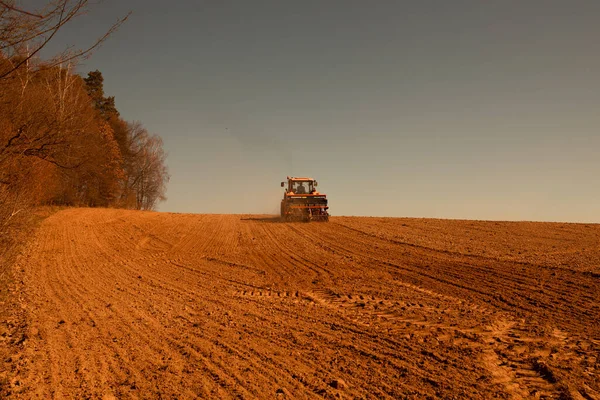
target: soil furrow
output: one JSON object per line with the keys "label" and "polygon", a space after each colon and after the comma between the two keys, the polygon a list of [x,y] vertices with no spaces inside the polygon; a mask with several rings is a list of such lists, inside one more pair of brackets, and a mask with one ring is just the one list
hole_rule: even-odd
{"label": "soil furrow", "polygon": [[600,328],[596,323],[600,314],[598,273],[600,226],[592,225],[338,217],[328,223],[281,223],[275,218],[228,215],[193,215],[94,209],[67,209],[47,218],[32,239],[28,254],[17,262],[23,281],[22,307],[26,310],[28,327],[3,392],[16,399],[43,398],[393,398],[594,398],[600,391]]}

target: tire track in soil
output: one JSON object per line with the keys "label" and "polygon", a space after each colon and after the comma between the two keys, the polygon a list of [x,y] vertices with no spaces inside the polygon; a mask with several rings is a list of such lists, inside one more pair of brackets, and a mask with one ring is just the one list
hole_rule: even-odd
{"label": "tire track in soil", "polygon": [[[11,398],[107,397],[128,398],[257,398],[290,396],[294,398],[368,397],[383,398],[524,398],[597,398],[600,343],[597,328],[578,329],[593,316],[597,282],[562,269],[558,278],[568,277],[563,286],[551,280],[543,292],[532,295],[540,268],[507,262],[484,266],[485,257],[469,257],[386,240],[337,226],[334,218],[331,224],[272,223],[229,215],[190,215],[110,210],[75,209],[62,211],[45,221],[33,241],[32,251],[23,262],[26,307],[30,322],[29,334],[15,363]],[[545,305],[561,297],[571,302],[572,312],[559,307],[538,310],[523,303],[533,299]],[[586,321],[564,324],[564,320],[586,314]],[[501,293],[516,305],[512,308],[494,296]],[[331,383],[338,378],[347,382],[344,388],[334,388]]]}
{"label": "tire track in soil", "polygon": [[[412,261],[406,265],[395,261],[388,265],[398,267],[412,274],[417,274],[423,285],[423,278],[436,280],[432,273],[451,278],[439,282],[443,284],[454,286],[458,289],[463,289],[475,291],[482,295],[488,294],[489,298],[487,302],[494,302],[496,306],[507,305],[511,308],[521,308],[525,311],[539,313],[540,308],[553,310],[559,307],[566,311],[573,312],[572,302],[577,302],[579,307],[574,310],[581,311],[559,322],[573,324],[580,322],[577,330],[586,329],[591,323],[590,317],[600,312],[600,308],[595,300],[595,294],[600,289],[599,282],[584,276],[579,272],[562,268],[558,270],[542,265],[505,261],[478,264],[473,261],[479,254],[462,254],[458,252],[448,252],[436,249],[431,253],[441,253],[449,256],[443,271],[429,269],[429,265],[419,262],[415,265],[414,260],[427,260],[426,247],[403,242],[399,243],[384,237],[379,239],[384,247],[386,242],[391,242],[397,247],[404,248],[405,259]],[[364,244],[364,237],[375,239],[373,235],[358,229],[350,228],[358,237],[352,239]],[[509,292],[511,296],[489,295],[500,292]],[[568,315],[567,312],[549,314],[554,317]],[[487,292],[474,288],[479,287],[488,288]],[[513,296],[520,301],[510,301]],[[353,248],[361,248],[359,244]],[[582,287],[589,290],[582,291]],[[589,306],[595,310],[594,314]],[[439,285],[440,290],[444,287]]]}
{"label": "tire track in soil", "polygon": [[[306,295],[309,299],[333,308],[342,313],[356,311],[360,314],[383,319],[388,333],[400,334],[398,333],[424,334],[423,332],[415,333],[415,326],[422,328],[436,336],[438,340],[459,342],[460,346],[481,349],[482,364],[491,374],[493,383],[503,385],[512,398],[557,398],[561,396],[561,388],[555,384],[557,379],[547,370],[541,353],[545,353],[547,349],[530,349],[532,345],[542,344],[546,346],[558,344],[563,344],[566,335],[562,334],[559,340],[549,342],[546,338],[532,337],[523,335],[523,329],[519,329],[516,322],[499,317],[490,325],[480,328],[458,328],[456,323],[438,322],[429,315],[435,313],[452,314],[453,308],[440,309],[408,302],[390,301],[362,295],[341,295],[328,290],[322,290]],[[416,317],[406,310],[415,307],[421,315]]]}
{"label": "tire track in soil", "polygon": [[[483,363],[492,373],[496,378],[494,382],[504,384],[507,391],[515,398],[526,398],[527,396],[556,397],[561,394],[562,388],[556,384],[556,379],[546,366],[544,360],[540,358],[540,354],[551,353],[546,349],[526,352],[523,346],[517,346],[521,343],[536,343],[557,344],[545,337],[528,337],[515,333],[513,329],[491,330],[487,327],[483,335],[483,341],[491,347],[484,350]],[[385,300],[377,300],[373,297],[359,295],[354,297],[360,300],[353,300],[352,295],[341,296],[328,290],[324,290],[319,293],[312,294],[316,300],[322,303],[336,304],[338,306],[349,306],[349,302],[354,308],[367,309],[376,309],[385,304]],[[427,322],[427,318],[417,319],[399,315],[396,311],[378,310],[375,315],[391,321],[426,327],[430,329],[455,329],[445,324],[438,324]],[[354,255],[359,254],[343,247],[334,245],[336,250],[346,252]],[[473,334],[476,330],[470,329],[468,330],[457,330],[462,334]],[[514,353],[508,352],[507,349],[516,347],[519,351]],[[507,327],[507,323],[494,322],[493,326],[503,325]],[[395,304],[405,310],[407,306],[396,302]],[[375,305],[368,306],[371,301],[375,301]],[[570,394],[577,397],[577,392]],[[500,358],[497,353],[503,353]],[[511,322],[508,326],[515,325]],[[499,346],[499,342],[505,345]],[[301,230],[295,229],[296,233]],[[477,333],[480,337],[482,332]]]}

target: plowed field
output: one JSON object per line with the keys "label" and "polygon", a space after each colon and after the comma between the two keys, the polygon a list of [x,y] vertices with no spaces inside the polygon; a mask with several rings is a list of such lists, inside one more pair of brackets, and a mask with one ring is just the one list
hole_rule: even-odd
{"label": "plowed field", "polygon": [[330,223],[281,223],[275,218],[233,215],[195,215],[92,209],[74,209],[58,212],[44,221],[16,266],[21,278],[20,301],[25,310],[27,325],[24,337],[16,344],[18,352],[8,360],[12,369],[5,379],[9,398],[98,398],[102,399],[271,398],[553,398],[600,399],[600,226],[591,224],[525,223],[376,218],[333,217]]}

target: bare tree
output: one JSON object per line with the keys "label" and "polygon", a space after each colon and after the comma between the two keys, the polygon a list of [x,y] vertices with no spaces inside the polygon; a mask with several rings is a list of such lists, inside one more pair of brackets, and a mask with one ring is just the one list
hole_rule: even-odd
{"label": "bare tree", "polygon": [[166,154],[163,149],[163,143],[161,138],[156,135],[150,135],[146,129],[139,123],[134,123],[129,125],[130,129],[129,141],[130,145],[129,160],[127,166],[128,178],[128,194],[135,199],[135,208],[140,209],[150,210],[155,208],[158,202],[166,200],[166,185],[170,178],[165,162],[166,160]]}

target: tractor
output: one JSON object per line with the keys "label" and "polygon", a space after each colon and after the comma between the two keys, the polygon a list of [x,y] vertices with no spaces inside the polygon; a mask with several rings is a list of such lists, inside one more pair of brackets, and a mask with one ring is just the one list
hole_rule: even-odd
{"label": "tractor", "polygon": [[316,189],[318,183],[314,179],[305,177],[293,177],[287,176],[287,182],[281,182],[281,187],[285,187],[285,192],[281,204],[281,218],[285,221],[315,221],[328,222],[329,218],[328,209],[328,202],[325,194],[319,193]]}

